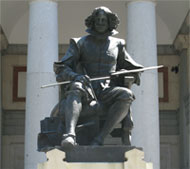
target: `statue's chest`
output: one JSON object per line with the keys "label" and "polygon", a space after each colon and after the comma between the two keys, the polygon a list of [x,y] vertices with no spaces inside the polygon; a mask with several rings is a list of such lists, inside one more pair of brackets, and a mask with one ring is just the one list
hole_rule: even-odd
{"label": "statue's chest", "polygon": [[113,64],[116,63],[118,55],[118,49],[117,45],[109,41],[105,42],[93,41],[88,41],[88,42],[84,44],[80,53],[81,54],[81,58],[80,56],[82,62],[95,63],[109,64]]}

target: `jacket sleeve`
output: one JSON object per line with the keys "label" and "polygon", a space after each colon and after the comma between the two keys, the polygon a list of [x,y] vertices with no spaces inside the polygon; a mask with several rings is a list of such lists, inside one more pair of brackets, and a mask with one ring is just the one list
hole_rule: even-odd
{"label": "jacket sleeve", "polygon": [[[128,53],[125,48],[125,41],[123,40],[121,40],[119,46],[119,53],[117,65],[117,70],[125,69],[128,70],[143,68],[144,67],[140,64],[139,64],[132,59],[132,58]],[[140,73],[134,73],[130,75],[134,76],[135,80],[134,81],[135,84],[140,85]]]}
{"label": "jacket sleeve", "polygon": [[143,68],[143,66],[134,61],[131,56],[130,56],[126,50],[125,45],[125,41],[121,39],[118,48],[119,46],[119,54],[117,64],[117,68],[118,70],[123,69],[130,70],[134,69]]}
{"label": "jacket sleeve", "polygon": [[76,73],[76,66],[79,60],[80,55],[79,48],[77,44],[77,40],[79,39],[72,39],[71,38],[69,47],[66,53],[62,59],[58,62],[54,62],[54,70],[56,74],[56,80],[59,82],[69,80],[71,81],[75,79],[76,76],[78,76],[78,73]]}

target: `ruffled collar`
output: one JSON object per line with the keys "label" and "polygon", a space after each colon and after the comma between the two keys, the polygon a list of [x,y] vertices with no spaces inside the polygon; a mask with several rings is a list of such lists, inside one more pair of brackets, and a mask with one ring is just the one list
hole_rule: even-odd
{"label": "ruffled collar", "polygon": [[105,39],[109,37],[110,36],[112,36],[118,34],[118,31],[115,30],[109,31],[103,34],[100,34],[96,32],[91,29],[88,28],[87,30],[86,28],[86,32],[94,36],[95,36],[99,39]]}

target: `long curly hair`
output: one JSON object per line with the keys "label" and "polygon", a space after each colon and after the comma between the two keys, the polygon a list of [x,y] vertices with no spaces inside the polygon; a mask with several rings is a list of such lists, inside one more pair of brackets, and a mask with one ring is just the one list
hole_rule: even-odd
{"label": "long curly hair", "polygon": [[99,13],[99,12],[103,12],[102,11],[107,15],[108,21],[108,26],[109,24],[108,30],[111,31],[117,28],[120,22],[119,18],[118,18],[117,14],[113,13],[111,10],[106,7],[100,6],[102,7],[98,7],[94,9],[90,16],[88,16],[85,20],[85,24],[87,27],[88,28],[92,30],[94,30],[94,26],[95,18]]}

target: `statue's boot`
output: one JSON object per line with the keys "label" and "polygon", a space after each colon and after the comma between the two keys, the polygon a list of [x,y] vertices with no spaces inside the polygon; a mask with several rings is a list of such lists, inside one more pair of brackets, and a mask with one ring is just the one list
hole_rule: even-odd
{"label": "statue's boot", "polygon": [[131,101],[129,100],[121,100],[123,101],[118,101],[113,104],[110,108],[104,125],[99,135],[96,137],[95,138],[91,144],[92,145],[102,145],[106,136],[116,127],[116,125],[120,123],[126,116],[129,110],[131,103]]}
{"label": "statue's boot", "polygon": [[69,92],[71,93],[67,96],[66,103],[64,106],[65,118],[64,120],[65,122],[66,133],[63,136],[63,138],[61,142],[61,146],[64,147],[71,147],[75,145],[76,145],[76,135],[75,131],[76,125],[78,121],[79,116],[82,109],[82,105],[80,93],[77,91],[72,91],[74,92]]}
{"label": "statue's boot", "polygon": [[133,121],[131,115],[131,108],[130,108],[128,113],[126,117],[123,119],[122,124],[122,143],[125,145],[131,145],[131,131],[133,127],[134,123],[133,125]]}
{"label": "statue's boot", "polygon": [[76,145],[77,145],[76,140],[76,136],[71,134],[64,134],[63,136],[63,140],[61,142],[61,146],[67,148],[71,148]]}

